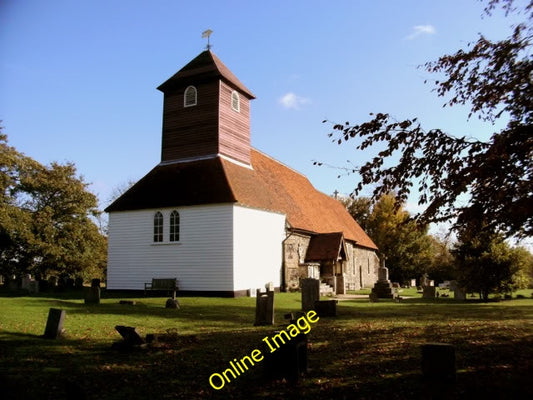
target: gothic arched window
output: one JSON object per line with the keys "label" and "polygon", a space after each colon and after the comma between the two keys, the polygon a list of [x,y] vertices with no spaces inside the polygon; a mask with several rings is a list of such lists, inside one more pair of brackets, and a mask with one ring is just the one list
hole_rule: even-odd
{"label": "gothic arched window", "polygon": [[180,240],[180,215],[175,209],[170,215],[170,239],[169,237],[170,242],[176,242]]}
{"label": "gothic arched window", "polygon": [[162,213],[158,211],[158,213],[157,211],[154,216],[153,227],[154,225],[153,240],[155,242],[163,242],[163,217]]}

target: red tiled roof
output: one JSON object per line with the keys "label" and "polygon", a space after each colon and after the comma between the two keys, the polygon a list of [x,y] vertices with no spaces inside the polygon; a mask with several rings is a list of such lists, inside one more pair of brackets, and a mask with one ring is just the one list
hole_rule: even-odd
{"label": "red tiled roof", "polygon": [[219,157],[205,160],[160,165],[155,168],[106,209],[107,212],[154,208],[235,202],[242,205],[286,214],[287,221],[292,228],[319,234],[337,232],[342,232],[345,239],[353,241],[358,245],[373,249],[378,248],[350,215],[339,201],[316,190],[306,177],[279,162],[252,148],[251,154],[252,170]]}
{"label": "red tiled roof", "polygon": [[354,241],[361,246],[376,249],[378,248],[347,211],[339,201],[315,189],[306,177],[279,162],[252,148],[251,156],[253,171],[247,170],[229,161],[222,161],[234,194],[238,202],[244,205],[276,211],[286,214],[288,223],[294,228],[317,233],[343,232],[345,239]]}
{"label": "red tiled roof", "polygon": [[256,98],[253,94],[222,62],[214,53],[209,50],[206,50],[201,53],[170,78],[158,87],[158,89],[164,92],[169,88],[170,88],[191,77],[192,77],[196,80],[206,77],[220,76],[239,89],[251,99]]}

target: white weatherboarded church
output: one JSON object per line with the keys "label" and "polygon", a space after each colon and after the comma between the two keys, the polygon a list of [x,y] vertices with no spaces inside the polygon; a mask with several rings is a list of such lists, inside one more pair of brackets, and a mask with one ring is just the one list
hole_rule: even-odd
{"label": "white weatherboarded church", "polygon": [[245,295],[248,289],[262,287],[269,281],[282,290],[297,289],[300,277],[318,277],[336,293],[343,293],[348,289],[371,287],[376,280],[378,264],[375,245],[338,201],[316,190],[303,175],[251,147],[250,142],[250,101],[254,96],[210,50],[203,52],[158,88],[164,95],[161,162],[105,210],[109,213],[109,232],[107,286],[110,290],[140,290],[153,278],[178,278],[180,291],[204,295],[235,296]]}

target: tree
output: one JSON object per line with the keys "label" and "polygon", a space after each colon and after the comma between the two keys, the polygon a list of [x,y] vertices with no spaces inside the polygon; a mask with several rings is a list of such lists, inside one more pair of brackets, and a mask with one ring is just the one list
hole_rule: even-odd
{"label": "tree", "polygon": [[502,235],[495,232],[491,233],[487,230],[472,229],[468,227],[461,231],[458,244],[453,251],[456,260],[457,274],[460,285],[470,292],[477,292],[483,300],[487,301],[490,293],[509,293],[517,289],[527,287],[529,280],[528,273],[531,267],[531,254],[523,248],[512,248],[504,239]]}
{"label": "tree", "polygon": [[353,198],[351,197],[345,197],[340,199],[341,202],[345,207],[352,217],[356,220],[363,230],[367,231],[368,226],[368,222],[371,214],[372,208],[372,203],[370,198],[364,197]]}
{"label": "tree", "polygon": [[[484,11],[489,15],[495,7],[501,6],[509,13],[523,13],[526,21],[515,26],[512,35],[504,40],[493,42],[481,35],[475,43],[451,55],[444,55],[436,61],[426,63],[424,67],[429,72],[443,75],[445,79],[433,81],[438,96],[451,96],[443,106],[471,105],[470,117],[476,114],[480,119],[492,122],[504,118],[508,123],[500,132],[494,132],[488,142],[466,137],[456,137],[439,129],[424,130],[416,118],[395,121],[388,113],[371,114],[372,120],[359,124],[334,124],[331,135],[338,144],[356,138],[362,138],[356,149],[363,150],[382,143],[386,147],[374,158],[357,168],[346,168],[350,172],[360,172],[361,180],[355,191],[356,196],[366,185],[376,185],[372,196],[375,202],[384,195],[395,191],[398,205],[407,200],[415,183],[419,187],[418,203],[427,207],[415,218],[423,224],[453,220],[457,228],[480,216],[487,221],[487,229],[501,232],[508,236],[524,236],[533,234],[533,78],[533,59],[531,52],[533,2],[529,1],[524,9],[517,9],[513,0],[491,0]],[[469,202],[462,207],[457,201],[460,196],[468,196]]]}
{"label": "tree", "polygon": [[0,165],[1,179],[0,230],[1,249],[0,256],[0,273],[6,275],[32,273],[44,278],[49,274],[86,275],[93,274],[102,275],[106,261],[106,239],[100,233],[92,218],[98,216],[97,198],[89,192],[83,178],[77,176],[75,165],[68,163],[64,165],[56,163],[45,166],[20,153],[8,145],[6,135],[0,135]]}
{"label": "tree", "polygon": [[363,228],[379,248],[379,257],[386,257],[386,264],[390,272],[390,279],[396,282],[403,282],[418,276],[428,271],[433,257],[431,253],[431,240],[427,233],[427,227],[422,227],[410,220],[410,214],[402,208],[396,209],[394,195],[388,194],[383,196],[372,206],[369,198],[346,199],[342,201],[352,216]]}

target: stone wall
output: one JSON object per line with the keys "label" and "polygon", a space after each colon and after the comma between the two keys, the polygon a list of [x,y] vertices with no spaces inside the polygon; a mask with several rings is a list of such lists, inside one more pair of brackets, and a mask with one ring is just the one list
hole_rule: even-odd
{"label": "stone wall", "polygon": [[[357,290],[363,288],[372,288],[378,277],[379,261],[375,251],[354,245],[352,242],[346,241],[346,248],[349,259],[343,262],[344,280],[346,290]],[[304,264],[304,260],[310,240],[310,236],[295,233],[291,233],[286,239],[283,244],[284,248],[284,274],[285,290],[289,291],[299,289],[299,282],[300,278],[319,278],[316,276],[310,276],[318,273],[318,263]],[[334,267],[331,262],[320,265],[321,280],[334,287],[333,281]],[[331,282],[328,282],[328,277],[330,277]]]}
{"label": "stone wall", "polygon": [[308,277],[301,275],[306,275],[307,268],[304,268],[303,264],[305,255],[310,241],[310,236],[300,235],[302,234],[291,233],[285,240],[283,243],[284,267],[284,275],[285,289],[289,291],[299,289],[299,281],[300,277]]}
{"label": "stone wall", "polygon": [[357,246],[354,246],[353,251],[354,266],[356,273],[355,285],[357,289],[364,288],[372,288],[378,278],[379,260],[375,251]]}

